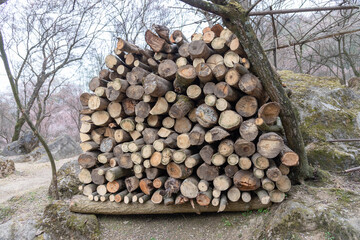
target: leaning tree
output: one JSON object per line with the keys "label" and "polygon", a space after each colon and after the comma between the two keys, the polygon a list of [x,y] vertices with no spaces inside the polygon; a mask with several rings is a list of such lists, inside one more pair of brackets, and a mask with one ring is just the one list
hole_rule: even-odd
{"label": "leaning tree", "polygon": [[300,158],[299,165],[293,170],[293,180],[300,182],[311,176],[311,172],[305,150],[302,135],[299,126],[299,117],[297,111],[286,94],[282,86],[279,76],[276,71],[271,65],[254,31],[249,18],[249,13],[261,0],[258,1],[246,10],[237,0],[213,0],[209,1],[201,0],[180,0],[192,6],[212,13],[221,16],[224,24],[237,36],[245,51],[249,60],[252,64],[252,71],[258,76],[269,95],[272,101],[275,101],[281,104],[282,108],[280,115],[286,135],[287,140],[290,148],[297,152]]}

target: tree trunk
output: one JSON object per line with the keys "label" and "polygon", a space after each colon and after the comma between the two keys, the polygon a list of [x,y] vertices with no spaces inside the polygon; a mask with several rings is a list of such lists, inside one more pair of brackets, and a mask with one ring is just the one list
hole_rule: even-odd
{"label": "tree trunk", "polygon": [[221,16],[225,25],[237,36],[252,65],[252,70],[258,77],[272,101],[277,102],[283,107],[280,115],[288,142],[289,147],[295,151],[300,157],[299,166],[294,167],[293,178],[296,181],[301,182],[305,179],[311,176],[312,172],[309,166],[305,150],[302,135],[299,126],[299,118],[298,113],[287,96],[281,84],[280,78],[276,71],[272,67],[252,27],[250,19],[241,4],[234,0],[227,2],[225,6],[220,6],[216,4],[211,4],[203,1],[185,0],[181,0],[184,2],[194,6]]}

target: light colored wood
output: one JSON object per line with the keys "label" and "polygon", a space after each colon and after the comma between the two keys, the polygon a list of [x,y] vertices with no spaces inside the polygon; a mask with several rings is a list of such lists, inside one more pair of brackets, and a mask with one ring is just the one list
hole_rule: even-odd
{"label": "light colored wood", "polygon": [[226,161],[226,158],[222,155],[219,153],[215,153],[212,157],[211,161],[214,166],[219,166],[223,165]]}
{"label": "light colored wood", "polygon": [[248,192],[242,192],[241,198],[243,202],[248,203],[252,201],[252,198],[250,193]]}
{"label": "light colored wood", "polygon": [[231,155],[227,157],[227,163],[230,165],[238,165],[238,164],[240,165],[239,161],[240,159],[238,155],[233,153],[232,155],[231,153]]}
{"label": "light colored wood", "polygon": [[167,102],[172,103],[176,101],[177,99],[177,94],[173,91],[168,91],[165,95],[165,100],[166,98]]}
{"label": "light colored wood", "polygon": [[267,125],[272,125],[276,122],[281,110],[281,107],[279,103],[275,102],[270,102],[261,106],[258,111],[258,117],[263,119]]}
{"label": "light colored wood", "polygon": [[268,178],[263,178],[261,181],[262,188],[268,191],[269,192],[273,190],[274,190],[275,186],[275,183],[271,180]]}
{"label": "light colored wood", "polygon": [[[226,140],[222,140],[218,146],[218,151],[221,155],[225,157],[229,157],[234,151],[234,142],[230,139],[224,139]],[[231,165],[236,165],[237,163],[233,164]]]}
{"label": "light colored wood", "polygon": [[201,88],[197,85],[191,85],[187,88],[186,92],[187,96],[191,99],[192,99],[196,100],[200,98],[202,94],[202,92]]}
{"label": "light colored wood", "polygon": [[[200,180],[198,184],[198,187],[199,191],[204,192],[208,191],[210,183],[209,182],[204,180]],[[212,193],[212,189],[210,189],[211,191]]]}
{"label": "light colored wood", "polygon": [[227,198],[232,202],[236,202],[240,200],[241,194],[240,190],[236,187],[234,186],[230,188],[227,192]]}
{"label": "light colored wood", "polygon": [[247,157],[240,157],[239,162],[239,164],[238,164],[241,169],[243,170],[247,170],[251,168],[252,164],[251,160]]}
{"label": "light colored wood", "polygon": [[291,187],[291,182],[289,178],[285,175],[281,175],[277,181],[276,180],[276,185],[277,189],[283,192],[287,192],[290,191]]}
{"label": "light colored wood", "polygon": [[188,177],[190,178],[186,178],[182,183],[180,187],[181,194],[185,196],[186,197],[191,198],[195,198],[198,194],[198,182],[199,182],[197,178],[193,177]]}
{"label": "light colored wood", "polygon": [[186,158],[185,162],[184,163],[186,167],[191,168],[192,168],[196,166],[202,162],[200,155],[201,154],[196,154],[192,155]]}
{"label": "light colored wood", "polygon": [[254,115],[257,111],[258,107],[258,104],[256,98],[252,96],[242,96],[236,104],[235,108],[238,113],[243,117],[250,117]]}
{"label": "light colored wood", "polygon": [[216,37],[211,43],[211,47],[213,48],[215,52],[219,54],[223,54],[229,49],[227,45],[226,44],[226,40],[222,38],[218,37]]}
{"label": "light colored wood", "polygon": [[282,203],[280,202],[284,201],[285,197],[286,196],[284,192],[279,191],[279,190],[276,189],[271,191],[270,190],[269,194],[271,202],[278,203]]}
{"label": "light colored wood", "polygon": [[264,170],[256,168],[255,166],[253,169],[253,173],[256,178],[261,179],[265,176]]}
{"label": "light colored wood", "polygon": [[106,111],[96,111],[91,115],[91,119],[94,125],[99,126],[107,126],[111,121],[112,120],[108,112]]}
{"label": "light colored wood", "polygon": [[261,184],[260,181],[260,179],[256,178],[251,171],[249,171],[239,170],[234,176],[233,178],[234,184],[240,191],[250,191],[255,190],[259,188]]}
{"label": "light colored wood", "polygon": [[222,112],[223,111],[231,109],[231,104],[223,98],[218,98],[216,101],[215,105],[216,109]]}
{"label": "light colored wood", "polygon": [[175,119],[170,117],[167,117],[163,119],[162,122],[162,126],[164,126],[164,127],[169,129],[173,127],[174,127],[175,123]]}
{"label": "light colored wood", "polygon": [[268,133],[265,133],[260,136],[257,145],[257,151],[263,156],[267,158],[275,158],[281,151],[284,147],[284,142],[282,138],[277,134],[272,132]]}
{"label": "light colored wood", "polygon": [[181,133],[186,133],[190,132],[192,125],[191,121],[188,118],[184,117],[182,118],[180,118],[176,119],[174,126],[174,130],[178,133],[183,134]]}
{"label": "light colored wood", "polygon": [[217,65],[222,65],[224,64],[224,60],[222,55],[218,54],[214,54],[210,56],[206,61],[206,64],[211,68],[212,72]]}
{"label": "light colored wood", "polygon": [[265,170],[266,169],[269,167],[269,160],[261,155],[262,154],[256,153],[251,157],[252,162],[254,166],[255,167],[259,169]]}
{"label": "light colored wood", "polygon": [[200,191],[196,197],[196,201],[198,205],[202,206],[206,206],[210,205],[212,198],[213,198],[212,193],[212,189],[208,189],[207,191]]}
{"label": "light colored wood", "polygon": [[241,123],[241,125],[239,129],[240,135],[242,138],[248,141],[254,141],[257,137],[259,132],[258,129],[257,125],[255,123],[255,119],[249,119]]}
{"label": "light colored wood", "polygon": [[151,109],[149,113],[152,115],[160,115],[164,114],[168,111],[169,107],[168,103],[164,97],[159,97],[156,103],[152,109]]}
{"label": "light colored wood", "polygon": [[293,151],[288,147],[285,144],[284,147],[281,151],[280,153],[281,159],[282,164],[288,167],[295,166],[297,166],[299,163],[299,158],[298,154]]}
{"label": "light colored wood", "polygon": [[228,84],[225,82],[220,82],[218,83],[217,83],[214,90],[214,94],[219,98],[223,98],[228,101],[232,102],[236,101],[240,98],[240,94],[239,91],[232,87]]}
{"label": "light colored wood", "polygon": [[99,148],[99,144],[98,144],[93,141],[88,141],[90,142],[86,142],[80,143],[80,146],[83,152],[88,152],[96,150]]}
{"label": "light colored wood", "polygon": [[215,188],[221,191],[224,191],[230,188],[232,184],[232,179],[225,175],[220,175],[213,180],[213,184]]}
{"label": "light colored wood", "polygon": [[191,65],[186,65],[179,68],[178,69],[176,74],[176,78],[174,82],[173,81],[174,91],[178,93],[182,93],[186,92],[186,88],[194,82],[197,76],[196,77],[196,72],[194,67]]}
{"label": "light colored wood", "polygon": [[183,164],[177,164],[174,162],[170,162],[167,166],[167,172],[169,176],[178,179],[183,179],[187,178],[192,174],[193,170],[192,168],[188,168]]}
{"label": "light colored wood", "polygon": [[207,95],[205,97],[205,104],[207,104],[207,105],[212,107],[215,106],[217,98],[215,95],[211,94]]}

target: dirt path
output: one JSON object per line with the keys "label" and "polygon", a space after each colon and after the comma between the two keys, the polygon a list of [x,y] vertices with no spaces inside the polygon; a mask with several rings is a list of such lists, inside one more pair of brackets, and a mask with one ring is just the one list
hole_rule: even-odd
{"label": "dirt path", "polygon": [[[15,163],[15,167],[16,171],[15,173],[3,179],[0,179],[0,204],[15,196],[19,195],[36,190],[40,187],[49,186],[51,179],[51,167],[49,162],[45,163],[36,163],[27,162],[23,163]],[[56,166],[58,170],[64,163],[66,163],[76,158],[69,158],[56,161]]]}

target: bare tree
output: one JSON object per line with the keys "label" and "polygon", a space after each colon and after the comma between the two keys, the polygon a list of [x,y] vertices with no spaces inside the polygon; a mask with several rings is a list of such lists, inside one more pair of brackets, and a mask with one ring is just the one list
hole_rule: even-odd
{"label": "bare tree", "polygon": [[[11,15],[11,6],[4,7],[3,12],[8,13],[3,30],[7,44],[8,51],[14,56],[11,60],[11,67],[14,74],[14,79],[16,91],[21,95],[23,104],[26,112],[29,116],[36,102],[41,109],[45,109],[46,102],[51,94],[58,85],[54,86],[58,81],[54,81],[59,74],[66,68],[75,67],[78,61],[82,59],[96,38],[103,26],[100,18],[93,17],[100,7],[100,1],[76,1],[75,5],[72,1],[59,2],[57,1],[33,1],[27,0],[22,7],[21,12],[17,9],[17,14]],[[24,115],[19,110],[12,140],[14,141],[18,139],[21,130],[25,122]],[[46,114],[41,110],[37,116],[37,122],[36,126],[37,128]],[[46,92],[44,97],[39,96],[42,91]]]}

